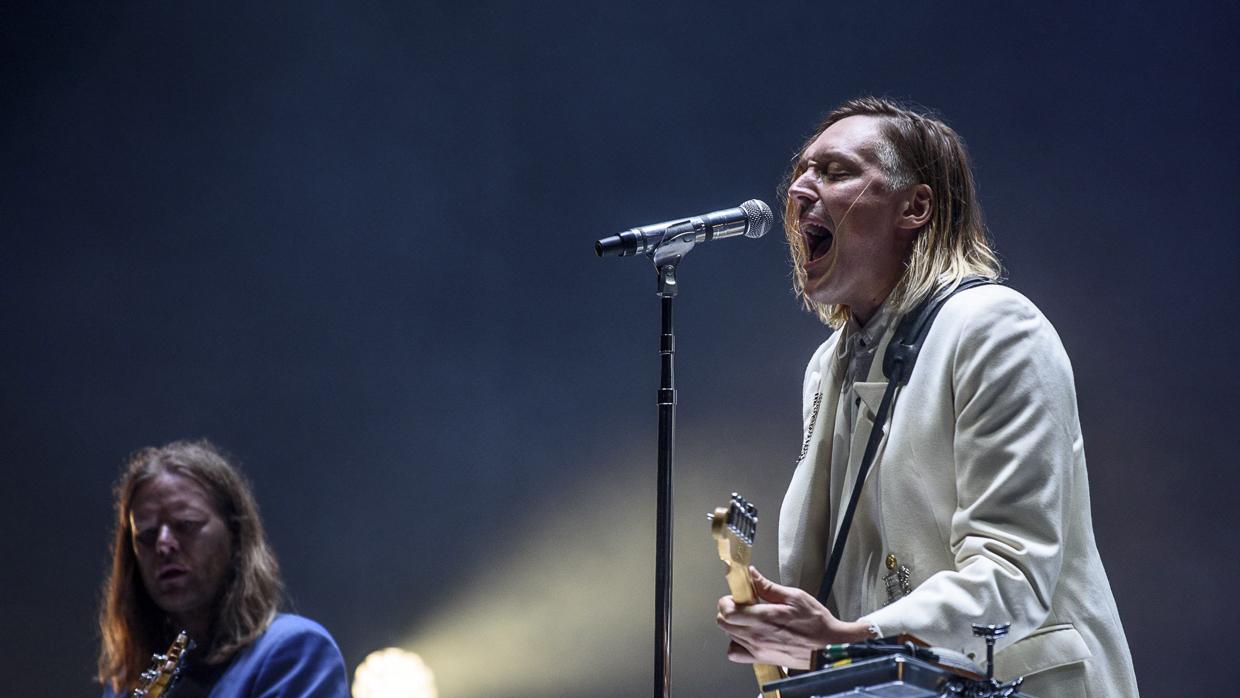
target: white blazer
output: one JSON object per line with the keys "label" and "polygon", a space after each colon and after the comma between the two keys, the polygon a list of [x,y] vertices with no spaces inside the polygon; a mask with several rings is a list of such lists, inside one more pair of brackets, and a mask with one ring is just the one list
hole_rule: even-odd
{"label": "white blazer", "polygon": [[[1136,680],[1124,632],[1093,536],[1086,468],[1071,365],[1054,328],[1029,300],[1007,287],[993,285],[966,290],[947,301],[933,324],[909,382],[898,394],[865,487],[880,486],[881,503],[876,534],[849,537],[847,547],[860,546],[869,564],[860,569],[840,568],[835,585],[863,592],[840,594],[853,607],[831,609],[845,620],[864,618],[887,634],[910,633],[932,644],[971,653],[984,663],[984,642],[972,636],[970,623],[1011,623],[1010,634],[997,643],[996,676],[1005,680],[1024,674],[1026,692],[1041,696],[1137,696]],[[848,464],[830,463],[838,403],[844,366],[835,358],[840,332],[828,339],[809,361],[804,384],[804,428],[813,432],[786,493],[779,521],[779,567],[783,581],[816,594],[836,532],[841,509],[851,492],[842,492],[845,472],[857,470],[885,385],[881,361],[898,319],[881,342],[867,381],[856,383],[848,400],[861,399]],[[890,601],[886,580],[890,555],[908,571],[908,593]],[[816,396],[822,392],[814,425],[810,424]]]}

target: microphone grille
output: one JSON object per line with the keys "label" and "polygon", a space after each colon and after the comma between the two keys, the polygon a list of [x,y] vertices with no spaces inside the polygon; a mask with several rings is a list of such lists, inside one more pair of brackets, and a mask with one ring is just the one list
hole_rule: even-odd
{"label": "microphone grille", "polygon": [[751,199],[741,204],[740,208],[746,213],[747,224],[744,236],[751,238],[759,238],[766,234],[772,226],[774,219],[772,211],[766,203],[757,199]]}

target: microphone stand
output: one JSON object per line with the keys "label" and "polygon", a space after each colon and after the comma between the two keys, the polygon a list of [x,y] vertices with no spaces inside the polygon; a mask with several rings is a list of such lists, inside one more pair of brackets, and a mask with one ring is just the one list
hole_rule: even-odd
{"label": "microphone stand", "polygon": [[[627,256],[643,252],[651,258],[658,276],[658,295],[661,299],[661,335],[660,339],[661,379],[657,397],[658,413],[658,449],[655,593],[655,651],[654,694],[656,698],[670,698],[670,632],[672,596],[672,494],[675,439],[675,408],[677,400],[674,379],[675,339],[673,329],[673,302],[678,290],[676,267],[697,242],[744,233],[745,237],[758,238],[766,233],[774,219],[768,205],[753,198],[737,208],[633,229],[595,242],[595,252],[597,256],[612,255]],[[743,230],[739,227],[741,217],[745,220]],[[657,235],[658,243],[650,245]]]}
{"label": "microphone stand", "polygon": [[665,241],[653,250],[651,257],[658,275],[658,295],[661,299],[661,334],[660,338],[661,378],[657,396],[658,414],[657,517],[656,532],[655,601],[655,651],[654,698],[670,698],[671,679],[670,664],[672,601],[672,497],[675,442],[675,409],[677,401],[674,374],[675,338],[673,328],[673,303],[678,291],[676,268],[685,255],[694,248],[695,241],[691,235]]}

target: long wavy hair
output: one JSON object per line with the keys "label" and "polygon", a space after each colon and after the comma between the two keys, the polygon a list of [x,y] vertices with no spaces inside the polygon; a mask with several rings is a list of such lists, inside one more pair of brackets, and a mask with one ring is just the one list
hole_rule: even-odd
{"label": "long wavy hair", "polygon": [[816,313],[827,324],[838,329],[846,323],[850,314],[847,306],[818,303],[805,294],[807,248],[799,227],[800,205],[789,193],[792,183],[806,171],[805,152],[824,131],[838,121],[851,116],[869,116],[881,119],[880,130],[885,142],[877,145],[879,160],[889,187],[896,190],[924,183],[932,189],[931,218],[916,235],[905,263],[905,270],[889,298],[897,315],[907,313],[924,297],[941,287],[952,287],[971,274],[998,279],[1003,270],[988,237],[975,188],[970,159],[961,136],[936,116],[887,99],[869,96],[850,100],[831,111],[801,148],[778,192],[784,203],[784,226],[792,257],[795,290],[807,309]]}
{"label": "long wavy hair", "polygon": [[276,559],[268,545],[256,503],[247,482],[225,455],[207,440],[174,442],[159,448],[150,447],[134,452],[114,490],[116,519],[111,551],[111,571],[103,587],[99,623],[101,639],[97,679],[118,693],[136,686],[139,675],[149,664],[153,653],[165,651],[176,633],[148,593],[142,581],[132,543],[130,516],[134,495],[143,484],[166,472],[188,477],[204,488],[231,532],[232,565],[215,606],[209,637],[194,639],[204,649],[206,663],[220,663],[258,638],[274,619],[284,598],[284,589]]}

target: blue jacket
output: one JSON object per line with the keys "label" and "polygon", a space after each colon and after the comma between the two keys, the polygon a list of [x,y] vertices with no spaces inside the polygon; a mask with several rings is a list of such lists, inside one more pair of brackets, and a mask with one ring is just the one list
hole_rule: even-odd
{"label": "blue jacket", "polygon": [[[237,654],[210,693],[211,698],[349,698],[347,675],[342,655],[332,637],[323,627],[311,620],[294,614],[280,614],[263,634],[251,645]],[[116,698],[110,687],[105,687],[103,698]],[[175,687],[170,693],[170,698],[175,698]]]}

